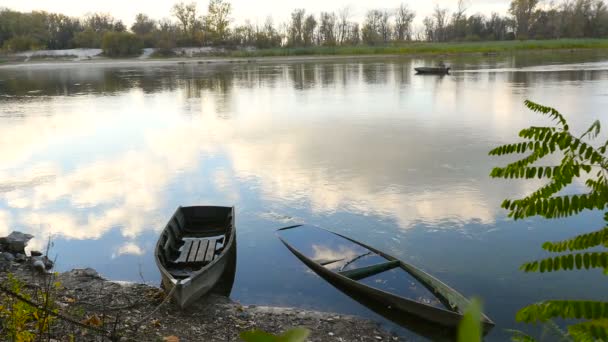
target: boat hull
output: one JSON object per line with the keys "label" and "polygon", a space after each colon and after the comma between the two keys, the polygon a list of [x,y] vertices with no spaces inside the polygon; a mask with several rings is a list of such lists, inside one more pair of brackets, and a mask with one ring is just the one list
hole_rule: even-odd
{"label": "boat hull", "polygon": [[[162,285],[167,293],[171,293],[175,303],[183,309],[191,305],[201,298],[211,292],[217,292],[222,295],[229,296],[233,284],[236,265],[236,246],[233,246],[225,257],[221,258],[216,264],[200,273],[197,278],[185,283],[180,282],[176,283],[168,272],[161,272],[161,277]],[[224,278],[228,281],[222,287],[218,287]]]}
{"label": "boat hull", "polygon": [[445,75],[449,74],[449,72],[450,68],[446,68],[426,67],[418,67],[420,68],[415,68],[415,71],[419,74],[428,74],[441,75]]}
{"label": "boat hull", "polygon": [[[285,245],[296,257],[317,274],[338,289],[360,303],[377,313],[394,322],[422,335],[435,339],[452,338],[463,316],[462,311],[442,309],[390,293],[364,284],[342,275],[309,258],[289,243],[279,235],[280,239]],[[456,302],[460,306],[468,305],[468,300],[456,291],[419,269],[371,247],[335,233],[331,233],[365,248],[372,252],[385,258],[390,261],[399,261],[399,267],[407,272],[434,294],[447,307],[454,306]],[[495,325],[487,316],[482,314],[482,325],[486,333]],[[299,228],[295,226],[286,229]]]}
{"label": "boat hull", "polygon": [[[164,290],[172,296],[176,304],[183,309],[191,305],[205,295],[221,286],[218,293],[228,296],[234,281],[234,275],[236,271],[236,228],[234,222],[234,208],[218,207],[198,207],[178,208],[161,234],[155,249],[155,260],[161,274],[161,284]],[[203,212],[207,209],[211,214],[215,211],[230,210],[229,222],[226,224],[222,250],[212,261],[196,270],[189,272],[186,277],[175,277],[166,262],[166,257],[162,258],[163,247],[167,240],[170,229],[176,230],[175,226],[170,227],[171,223],[179,221],[176,215],[182,215],[182,222],[185,214],[179,211],[184,210]],[[219,230],[214,226],[208,234],[216,234]],[[196,232],[189,231],[185,234],[204,234],[206,231]]]}

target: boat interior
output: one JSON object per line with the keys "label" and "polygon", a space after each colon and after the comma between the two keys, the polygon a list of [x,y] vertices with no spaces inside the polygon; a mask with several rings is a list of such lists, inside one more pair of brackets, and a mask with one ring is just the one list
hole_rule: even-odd
{"label": "boat interior", "polygon": [[385,291],[402,297],[412,299],[439,308],[449,308],[449,306],[400,266],[400,262],[396,260],[390,260],[364,247],[325,230],[313,226],[303,225],[295,229],[283,230],[279,234],[294,247],[307,257],[327,269],[370,287]]}
{"label": "boat interior", "polygon": [[192,273],[201,269],[214,260],[223,250],[228,238],[232,224],[232,209],[221,207],[206,208],[202,210],[196,207],[182,207],[174,214],[161,234],[158,256],[168,272],[176,279],[183,279],[189,277]]}

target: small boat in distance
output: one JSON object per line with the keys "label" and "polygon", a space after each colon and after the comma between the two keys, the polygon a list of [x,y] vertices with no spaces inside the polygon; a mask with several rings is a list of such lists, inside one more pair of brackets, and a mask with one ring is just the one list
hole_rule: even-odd
{"label": "small boat in distance", "polygon": [[[179,206],[161,233],[155,249],[155,260],[160,271],[163,289],[173,296],[179,307],[184,308],[212,290],[219,283],[223,283],[222,279],[234,279],[236,260],[236,238],[235,215],[233,207],[206,206],[197,206],[183,207]],[[227,272],[232,272],[232,277],[224,275]]]}
{"label": "small boat in distance", "polygon": [[449,74],[449,72],[451,68],[449,67],[444,66],[441,66],[437,67],[418,67],[413,69],[418,73],[416,74],[427,74],[444,75]]}
{"label": "small boat in distance", "polygon": [[[317,274],[341,291],[365,306],[388,319],[420,334],[436,340],[453,338],[459,323],[470,302],[466,297],[434,277],[410,264],[400,260],[374,248],[344,236],[315,226],[297,225],[278,229],[277,236],[293,254]],[[495,325],[493,321],[482,313],[481,322],[485,334]]]}

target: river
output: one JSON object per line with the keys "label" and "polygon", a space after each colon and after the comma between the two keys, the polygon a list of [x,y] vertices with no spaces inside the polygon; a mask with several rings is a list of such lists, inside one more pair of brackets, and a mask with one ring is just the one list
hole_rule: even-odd
{"label": "river", "polygon": [[540,183],[489,179],[491,167],[505,164],[509,159],[488,157],[488,150],[500,144],[517,141],[517,131],[530,125],[547,125],[550,121],[525,109],[525,99],[556,107],[570,120],[572,129],[581,132],[596,119],[606,121],[608,102],[608,57],[600,52],[557,54],[553,52],[504,56],[444,58],[454,69],[450,76],[418,76],[412,68],[437,63],[437,59],[381,58],[235,63],[174,62],[144,63],[55,63],[0,67],[0,236],[16,229],[34,234],[33,248],[43,249],[50,235],[59,270],[91,266],[109,279],[158,283],[159,276],[152,254],[158,234],[177,206],[199,204],[235,205],[237,211],[238,245],[237,274],[231,297],[241,303],[292,306],[379,318],[311,273],[277,240],[274,229],[299,222],[318,225],[363,241],[424,269],[466,295],[482,297],[486,313],[498,323],[489,340],[506,340],[505,328],[529,329],[514,322],[515,312],[524,305],[547,298],[603,298],[606,285],[600,271],[526,275],[517,269],[522,262],[543,256],[540,246],[545,240],[557,240],[602,227],[601,214],[589,213],[563,220],[530,219],[513,222],[499,206],[503,199],[526,195]]}

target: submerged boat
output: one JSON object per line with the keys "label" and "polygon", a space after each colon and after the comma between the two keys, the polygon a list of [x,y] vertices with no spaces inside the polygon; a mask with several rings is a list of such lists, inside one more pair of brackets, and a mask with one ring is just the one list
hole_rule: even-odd
{"label": "submerged boat", "polygon": [[233,282],[236,262],[236,238],[235,215],[233,207],[206,206],[178,207],[162,232],[156,245],[155,254],[155,259],[161,274],[162,286],[174,299],[181,308],[185,308],[221,284],[224,288],[219,291],[226,293],[226,286],[231,287]]}
{"label": "submerged boat", "polygon": [[[436,340],[453,336],[466,308],[470,303],[468,299],[436,278],[412,265],[398,259],[374,248],[339,234],[314,226],[296,225],[279,229],[277,233],[279,238],[294,255],[317,274],[347,295],[384,317],[413,331]],[[494,326],[494,322],[482,313],[481,321],[485,334]]]}
{"label": "submerged boat", "polygon": [[418,67],[413,69],[419,74],[431,74],[444,75],[449,74],[449,72],[451,68],[449,67],[442,66],[440,67]]}

